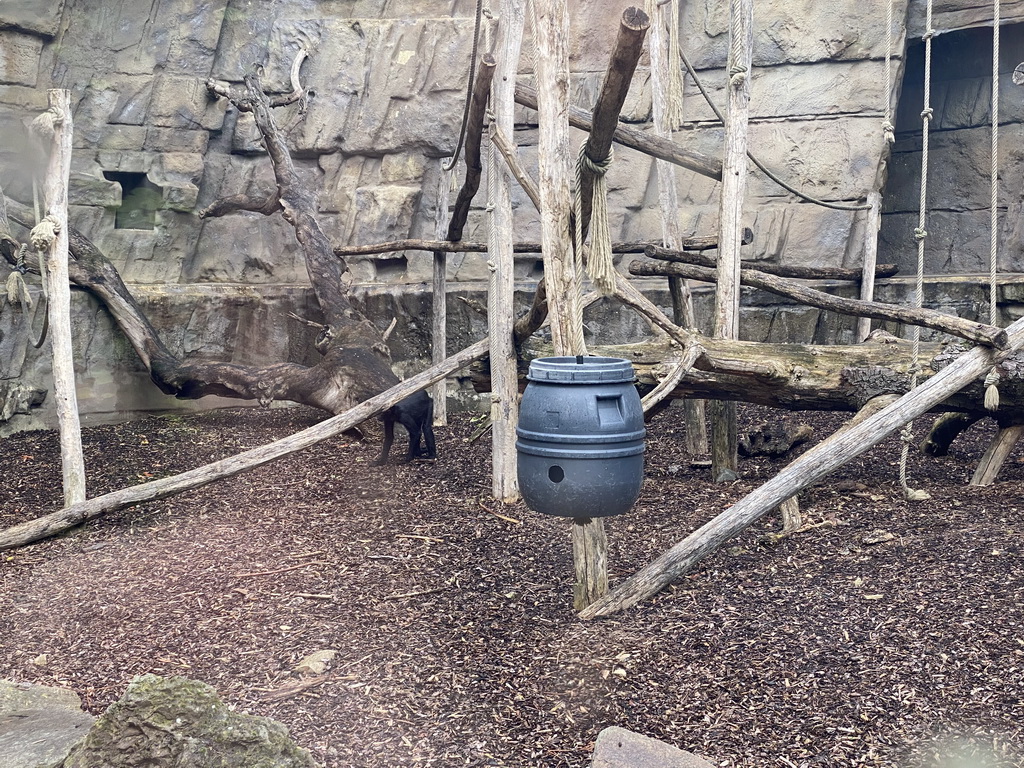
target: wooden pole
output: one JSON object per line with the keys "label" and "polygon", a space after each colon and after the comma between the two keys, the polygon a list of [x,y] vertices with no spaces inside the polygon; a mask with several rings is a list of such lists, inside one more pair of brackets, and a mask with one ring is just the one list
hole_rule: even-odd
{"label": "wooden pole", "polygon": [[[795,300],[801,303],[847,315],[862,316],[933,329],[989,346],[1005,348],[1009,339],[1004,329],[933,310],[845,298],[813,289],[789,279],[750,269],[740,269],[741,284],[760,288]],[[715,270],[690,264],[675,262],[662,263],[635,261],[630,264],[630,274],[644,276],[673,274],[697,280],[714,281],[719,276]]]}
{"label": "wooden pole", "polygon": [[[996,353],[987,347],[975,347],[911,391],[857,425],[841,431],[804,453],[772,479],[678,543],[605,596],[580,613],[581,618],[589,619],[613,614],[657,593],[727,541],[787,499],[880,442],[912,420],[976,380],[1006,353]],[[1024,317],[1008,327],[1011,350],[1019,349],[1024,343]]]}
{"label": "wooden pole", "polygon": [[49,90],[49,115],[53,115],[53,139],[43,190],[46,217],[51,219],[57,232],[45,255],[50,337],[52,341],[54,391],[60,436],[65,505],[70,505],[85,500],[86,485],[80,423],[76,396],[70,313],[68,194],[73,132],[70,90]]}
{"label": "wooden pole", "polygon": [[[666,3],[655,7],[654,17],[651,21],[649,49],[651,61],[652,100],[655,135],[671,140],[673,128],[668,119],[666,106],[672,97],[670,85],[671,76],[670,67],[679,67],[679,62],[670,61],[669,31],[667,25],[679,23],[674,4]],[[657,158],[654,163],[657,173],[662,224],[663,243],[667,249],[681,250],[683,237],[679,221],[679,204],[677,178],[673,165]],[[682,406],[685,429],[685,450],[691,457],[702,456],[708,452],[708,447],[704,400],[686,399]],[[695,330],[696,322],[691,292],[684,278],[669,277],[669,286],[673,307],[673,321],[678,326]]]}
{"label": "wooden pole", "polygon": [[1000,429],[997,435],[983,456],[970,482],[971,486],[984,486],[991,485],[995,480],[1003,464],[1016,444],[1024,433],[1024,425],[1015,425]]}
{"label": "wooden pole", "polygon": [[[740,246],[747,170],[746,156],[753,40],[753,0],[730,0],[730,38],[727,73],[729,79],[727,111],[725,117],[725,147],[719,215],[719,244],[718,273],[713,332],[717,338],[734,339],[739,338]],[[717,482],[728,482],[738,478],[736,404],[720,401],[712,404],[712,477]]]}
{"label": "wooden pole", "polygon": [[[511,181],[500,153],[492,142],[490,152],[489,181],[490,203],[489,254],[491,274],[489,283],[488,316],[492,386],[491,398],[492,444],[492,494],[509,504],[519,498],[517,474],[516,433],[519,405],[517,358],[513,335],[515,317],[513,304],[514,288],[513,217],[511,195]],[[497,57],[491,102],[494,113],[493,127],[511,136],[514,126],[514,89],[525,19],[525,0],[502,0],[496,48]]]}
{"label": "wooden pole", "polygon": [[[567,46],[569,30],[566,0],[533,0],[533,27],[536,50],[536,75],[539,119],[538,160],[541,208],[540,215],[546,289],[550,309],[552,336],[556,355],[580,355],[587,354],[583,340],[579,277],[576,273],[570,240],[570,175],[572,162],[568,138],[569,79]],[[582,609],[607,592],[607,542],[602,518],[573,519],[573,549],[576,578],[574,590],[574,608]]]}
{"label": "wooden pole", "polygon": [[[866,213],[864,251],[861,285],[861,300],[868,301],[874,301],[874,283],[876,275],[878,236],[881,220],[881,196],[879,192],[870,192],[867,199],[870,206]],[[858,320],[856,335],[856,341],[860,342],[866,339],[871,330],[871,318],[863,317]]]}
{"label": "wooden pole", "polygon": [[[447,240],[451,242],[461,241],[472,201],[478,190],[482,174],[481,149],[484,117],[489,89],[496,62],[486,53],[481,60],[470,98],[470,107],[467,114],[466,135],[464,152],[466,175],[457,197],[447,231]],[[433,288],[432,361],[435,365],[447,358],[447,325],[446,256],[443,250],[435,250],[433,254]],[[446,381],[438,381],[434,391],[435,424],[447,424]]]}
{"label": "wooden pole", "polygon": [[[709,178],[720,180],[722,176],[722,167],[720,162],[713,158],[687,150],[674,142],[649,135],[645,132],[619,123],[614,130],[613,138],[615,142],[681,166]],[[589,131],[593,128],[591,115],[585,110],[571,105],[568,110],[568,119],[571,126],[583,130]],[[516,88],[516,102],[534,110],[538,109],[538,93],[527,85],[519,84]]]}
{"label": "wooden pole", "polygon": [[[432,326],[432,363],[436,364],[445,359],[447,352],[447,256],[445,251],[434,250],[432,256],[433,265]],[[442,169],[439,173],[438,199],[435,226],[435,234],[439,239],[445,234],[451,176],[455,170],[447,172]],[[431,393],[434,404],[434,426],[443,426],[447,424],[447,381],[441,378],[432,388]]]}

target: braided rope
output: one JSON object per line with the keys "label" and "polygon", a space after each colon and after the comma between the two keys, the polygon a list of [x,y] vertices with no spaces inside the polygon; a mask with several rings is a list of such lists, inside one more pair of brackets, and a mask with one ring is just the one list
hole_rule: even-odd
{"label": "braided rope", "polygon": [[885,96],[884,119],[882,125],[884,139],[889,144],[893,144],[895,140],[895,127],[892,121],[892,63],[894,0],[889,0],[887,5],[886,26],[885,75],[884,84]]}
{"label": "braided rope", "polygon": [[[914,236],[917,242],[917,267],[915,279],[914,308],[922,308],[923,302],[925,241],[927,237],[926,223],[929,150],[929,132],[933,111],[930,104],[931,55],[931,43],[934,33],[932,26],[932,0],[927,0],[924,63],[924,89],[923,108],[921,113],[922,123],[922,147],[918,226],[914,231]],[[916,501],[931,498],[926,491],[909,488],[907,481],[907,464],[910,444],[913,440],[913,429],[912,422],[908,422],[902,433],[903,442],[900,459],[900,481],[906,500]],[[916,388],[920,369],[921,334],[919,326],[912,326],[913,347],[910,389]]]}
{"label": "braided rope", "polygon": [[[993,0],[993,43],[992,66],[991,103],[990,194],[990,231],[989,272],[989,324],[998,325],[997,282],[998,252],[998,172],[999,138],[999,89],[1000,83],[999,68],[1000,46],[1000,0]],[[999,403],[998,383],[1000,378],[998,367],[994,365],[985,379],[986,388],[984,400],[985,408],[990,411],[998,411]]]}
{"label": "braided rope", "polygon": [[581,147],[577,158],[575,193],[574,197],[576,219],[575,248],[578,262],[582,253],[582,200],[581,193],[583,172],[587,171],[594,176],[590,232],[591,248],[586,264],[587,274],[601,293],[605,295],[613,294],[615,287],[615,274],[610,229],[608,220],[607,187],[605,175],[613,160],[613,151],[604,161],[597,163],[586,154],[586,140]]}

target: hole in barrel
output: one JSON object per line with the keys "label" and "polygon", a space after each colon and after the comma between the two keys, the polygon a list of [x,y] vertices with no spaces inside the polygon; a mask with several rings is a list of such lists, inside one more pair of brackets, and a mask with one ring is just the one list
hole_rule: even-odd
{"label": "hole in barrel", "polygon": [[565,475],[563,469],[557,465],[552,465],[547,472],[550,480],[555,483],[560,483],[564,479]]}

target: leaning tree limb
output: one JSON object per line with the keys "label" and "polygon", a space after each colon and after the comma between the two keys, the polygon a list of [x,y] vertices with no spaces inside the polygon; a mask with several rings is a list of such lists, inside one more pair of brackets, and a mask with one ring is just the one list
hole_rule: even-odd
{"label": "leaning tree limb", "polygon": [[304,449],[342,433],[382,412],[402,399],[465,366],[487,353],[488,339],[479,341],[443,362],[401,382],[348,410],[311,427],[282,439],[177,475],[133,486],[71,505],[51,514],[0,531],[0,550],[15,548],[49,537],[107,513],[146,502],[161,499],[244,472]]}
{"label": "leaning tree limb", "polygon": [[[802,303],[841,314],[897,322],[929,328],[989,346],[1002,349],[1007,345],[1006,331],[1000,328],[933,311],[838,297],[800,285],[789,280],[752,269],[741,269],[742,284],[760,288],[795,300]],[[717,277],[714,270],[689,264],[633,261],[628,268],[631,274],[643,276],[678,276],[713,283]]]}
{"label": "leaning tree limb", "polygon": [[[1004,356],[987,347],[977,347],[960,356],[957,360],[910,392],[861,423],[816,445],[790,464],[772,479],[678,543],[654,561],[579,613],[581,618],[590,619],[610,615],[651,597],[783,501],[880,442],[904,425],[976,380]],[[1024,342],[1024,317],[1007,328],[1010,350],[1018,350]]]}

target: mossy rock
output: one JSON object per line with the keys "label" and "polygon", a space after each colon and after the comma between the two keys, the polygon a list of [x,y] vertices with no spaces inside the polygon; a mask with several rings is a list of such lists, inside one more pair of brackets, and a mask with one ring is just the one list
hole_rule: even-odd
{"label": "mossy rock", "polygon": [[95,723],[84,741],[65,761],[64,768],[93,768],[101,765],[107,768],[179,768],[317,768],[308,750],[299,747],[291,740],[285,726],[268,718],[232,712],[209,685],[184,678],[144,675],[133,680],[122,698],[110,706]]}

